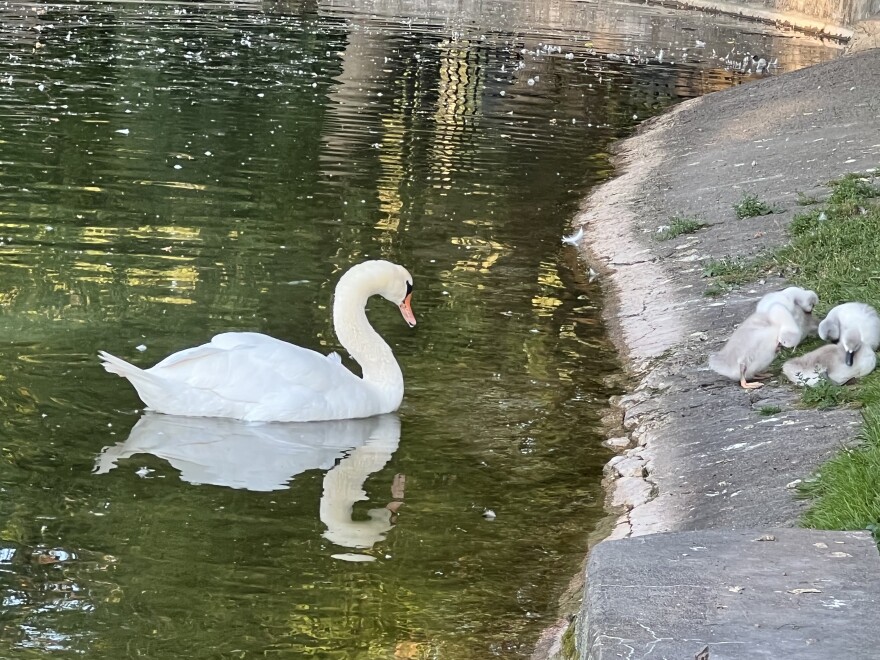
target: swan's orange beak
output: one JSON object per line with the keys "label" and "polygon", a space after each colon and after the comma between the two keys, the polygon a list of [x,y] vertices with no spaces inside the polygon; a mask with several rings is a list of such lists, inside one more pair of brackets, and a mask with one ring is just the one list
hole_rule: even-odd
{"label": "swan's orange beak", "polygon": [[416,324],[416,320],[411,307],[411,302],[412,294],[410,293],[406,295],[404,300],[399,306],[401,313],[403,317],[410,327],[414,327]]}

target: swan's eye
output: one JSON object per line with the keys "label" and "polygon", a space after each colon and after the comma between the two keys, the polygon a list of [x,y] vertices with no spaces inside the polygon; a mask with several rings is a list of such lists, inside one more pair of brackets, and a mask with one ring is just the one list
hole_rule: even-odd
{"label": "swan's eye", "polygon": [[408,281],[406,283],[406,294],[407,296],[411,294],[413,289],[413,283]]}

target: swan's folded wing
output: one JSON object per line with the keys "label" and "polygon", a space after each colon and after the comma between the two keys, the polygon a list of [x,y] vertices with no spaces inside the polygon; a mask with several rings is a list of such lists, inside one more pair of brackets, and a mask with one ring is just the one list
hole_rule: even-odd
{"label": "swan's folded wing", "polygon": [[256,333],[225,333],[214,337],[211,343],[175,354],[150,369],[151,373],[198,389],[209,390],[230,401],[255,402],[265,399],[268,392],[286,393],[289,397],[301,399],[308,406],[308,399],[342,387],[360,386],[363,382],[340,363],[338,356],[334,359],[311,350]]}

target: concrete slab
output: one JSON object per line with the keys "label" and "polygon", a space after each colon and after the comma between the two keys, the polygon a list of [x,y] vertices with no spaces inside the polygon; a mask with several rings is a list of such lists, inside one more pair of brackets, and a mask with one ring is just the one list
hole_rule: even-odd
{"label": "concrete slab", "polygon": [[877,626],[880,621],[880,556],[869,534],[860,532],[831,532],[784,528],[734,531],[712,530],[666,533],[599,543],[592,551],[587,568],[586,605],[578,622],[578,646],[581,660],[607,660],[612,658],[690,660],[700,656],[709,660],[753,660],[764,658],[801,660],[870,659],[877,658]]}

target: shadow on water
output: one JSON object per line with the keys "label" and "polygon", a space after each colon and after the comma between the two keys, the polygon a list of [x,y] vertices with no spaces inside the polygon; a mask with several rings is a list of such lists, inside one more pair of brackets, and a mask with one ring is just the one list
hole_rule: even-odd
{"label": "shadow on water", "polygon": [[[727,19],[626,3],[499,1],[452,5],[444,2],[375,2],[359,8],[335,0],[297,3],[98,3],[11,5],[0,7],[0,519],[0,655],[20,657],[159,658],[278,657],[368,659],[528,657],[540,630],[555,619],[557,600],[582,559],[586,537],[602,513],[600,416],[620,369],[600,321],[601,282],[586,281],[572,251],[559,241],[590,188],[611,174],[607,146],[638,123],[683,99],[751,80],[728,66],[747,51],[771,53],[782,72],[832,57],[837,52],[817,42]],[[402,363],[408,389],[399,416],[326,425],[254,425],[142,415],[131,387],[102,371],[94,354],[102,348],[143,366],[230,329],[260,331],[324,352],[338,350],[329,312],[333,285],[348,265],[377,256],[404,263],[414,275],[417,329],[410,331],[386,304],[370,305],[369,316]]]}

